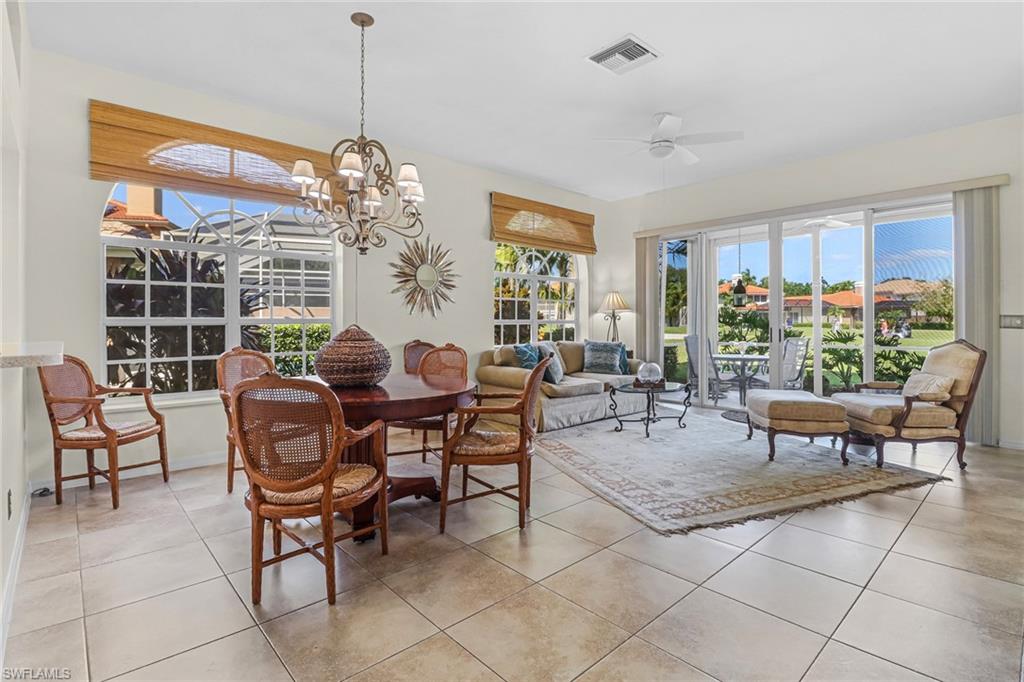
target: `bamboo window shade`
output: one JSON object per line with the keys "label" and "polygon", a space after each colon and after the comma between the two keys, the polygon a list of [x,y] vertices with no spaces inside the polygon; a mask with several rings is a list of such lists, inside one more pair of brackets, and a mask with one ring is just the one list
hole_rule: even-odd
{"label": "bamboo window shade", "polygon": [[565,251],[577,254],[592,255],[597,252],[594,237],[594,215],[496,192],[491,192],[491,239],[495,241],[551,250]]}
{"label": "bamboo window shade", "polygon": [[298,202],[299,185],[291,180],[291,168],[296,159],[309,159],[319,175],[326,177],[332,173],[328,154],[259,137],[96,100],[89,100],[90,141],[90,179],[138,184],[292,204]]}

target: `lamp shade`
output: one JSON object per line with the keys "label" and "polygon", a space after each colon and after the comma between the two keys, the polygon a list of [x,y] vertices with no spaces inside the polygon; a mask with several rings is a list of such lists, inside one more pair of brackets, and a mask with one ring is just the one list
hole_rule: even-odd
{"label": "lamp shade", "polygon": [[363,202],[369,207],[380,207],[383,203],[381,193],[377,187],[369,187],[366,194],[366,197]]}
{"label": "lamp shade", "polygon": [[358,178],[364,175],[362,160],[358,153],[352,151],[343,153],[338,172],[339,174],[346,177],[354,177]]}
{"label": "lamp shade", "polygon": [[310,185],[314,183],[315,179],[315,171],[311,161],[304,159],[299,159],[294,164],[291,176],[293,181],[302,185]]}
{"label": "lamp shade", "polygon": [[409,187],[420,184],[420,182],[417,169],[415,165],[410,163],[403,163],[400,167],[396,183],[400,187]]}
{"label": "lamp shade", "polygon": [[403,187],[401,191],[403,200],[409,203],[420,203],[425,200],[422,185],[418,183],[414,185]]}
{"label": "lamp shade", "polygon": [[331,190],[330,183],[323,178],[317,177],[314,180],[309,190],[309,194],[312,198],[326,200],[331,196]]}
{"label": "lamp shade", "polygon": [[611,291],[606,296],[600,309],[602,311],[630,310],[630,307],[620,293],[616,291]]}

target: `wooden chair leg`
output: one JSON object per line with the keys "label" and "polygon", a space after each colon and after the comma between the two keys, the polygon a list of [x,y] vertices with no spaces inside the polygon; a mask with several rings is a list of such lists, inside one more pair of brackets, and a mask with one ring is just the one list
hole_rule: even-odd
{"label": "wooden chair leg", "polygon": [[465,497],[468,492],[468,465],[462,465],[462,496]]}
{"label": "wooden chair leg", "polygon": [[323,550],[326,578],[327,599],[329,604],[335,604],[336,600],[335,567],[335,561],[333,502],[328,496],[322,504],[321,519],[324,546]]}
{"label": "wooden chair leg", "polygon": [[885,439],[880,437],[875,437],[876,459],[876,465],[878,468],[882,468],[884,461],[884,453]]}
{"label": "wooden chair leg", "polygon": [[446,513],[448,504],[449,492],[451,463],[446,455],[442,461],[442,473],[440,489],[440,512],[439,529],[441,533],[445,533]]}
{"label": "wooden chair leg", "polygon": [[526,457],[526,468],[527,484],[525,492],[525,506],[529,510],[531,502],[532,480],[532,457]]}
{"label": "wooden chair leg", "polygon": [[272,536],[273,552],[275,556],[280,556],[282,549],[282,534],[278,520],[272,523]]}
{"label": "wooden chair leg", "polygon": [[55,479],[54,483],[55,487],[55,496],[57,505],[62,505],[62,450],[55,446],[53,452]]}
{"label": "wooden chair leg", "polygon": [[[840,454],[843,465],[848,465],[849,461],[847,454],[850,438],[848,433],[844,433],[841,437],[842,443],[842,448]],[[835,441],[835,437],[833,437],[833,445]]]}
{"label": "wooden chair leg", "polygon": [[965,436],[961,436],[957,442],[957,446],[956,455],[959,467],[962,470],[966,470],[967,464],[964,459],[966,444]]}
{"label": "wooden chair leg", "polygon": [[[251,597],[253,605],[259,605],[261,598],[262,572],[263,567],[262,552],[264,536],[265,521],[253,510],[251,524],[252,528],[251,537]],[[250,504],[255,508],[255,501]]]}
{"label": "wooden chair leg", "polygon": [[427,456],[428,438],[428,430],[423,428],[422,435],[422,444],[421,449],[422,463],[426,463]]}
{"label": "wooden chair leg", "polygon": [[751,441],[753,434],[753,425],[748,415],[747,420],[747,424],[748,430],[747,439]]}
{"label": "wooden chair leg", "polygon": [[234,466],[235,460],[235,445],[233,440],[228,440],[228,447],[227,470],[227,491],[230,495],[233,491],[233,483],[235,470]]}
{"label": "wooden chair leg", "polygon": [[162,427],[158,434],[158,441],[160,456],[160,460],[163,480],[165,483],[169,481],[169,468],[166,444],[166,434],[165,427]]}
{"label": "wooden chair leg", "polygon": [[527,469],[526,460],[525,458],[517,464],[518,472],[518,495],[519,529],[525,528],[526,522],[526,510],[527,506],[526,502],[530,483]]}
{"label": "wooden chair leg", "polygon": [[768,457],[769,461],[774,461],[775,455],[775,442],[776,430],[770,427],[768,430],[769,455]]}
{"label": "wooden chair leg", "polygon": [[388,545],[389,522],[388,513],[388,506],[386,490],[386,482],[382,487],[381,491],[378,495],[378,518],[380,526],[381,544],[382,555],[387,555],[389,550]]}
{"label": "wooden chair leg", "polygon": [[112,444],[108,443],[107,451],[109,480],[111,488],[112,501],[113,509],[119,509],[119,478],[118,449],[116,443]]}
{"label": "wooden chair leg", "polygon": [[95,469],[95,450],[89,448],[86,453],[88,476],[88,484],[90,489],[95,489],[96,478]]}

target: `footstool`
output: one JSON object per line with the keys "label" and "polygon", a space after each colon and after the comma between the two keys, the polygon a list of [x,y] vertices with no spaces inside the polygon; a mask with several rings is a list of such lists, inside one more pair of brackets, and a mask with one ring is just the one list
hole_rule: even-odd
{"label": "footstool", "polygon": [[755,390],[748,393],[746,402],[748,431],[748,440],[752,438],[754,428],[768,432],[769,461],[773,461],[775,454],[775,435],[779,433],[808,437],[812,442],[817,436],[842,439],[841,460],[844,465],[848,464],[847,451],[849,443],[849,426],[846,420],[846,408],[838,403],[804,391],[782,390]]}

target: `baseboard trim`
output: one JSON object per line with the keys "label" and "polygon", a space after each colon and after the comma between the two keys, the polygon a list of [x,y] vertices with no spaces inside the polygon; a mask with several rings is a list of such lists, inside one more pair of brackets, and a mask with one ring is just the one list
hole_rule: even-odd
{"label": "baseboard trim", "polygon": [[[169,467],[171,472],[222,463],[226,465],[226,446],[225,450],[182,458],[174,458],[169,461]],[[159,473],[159,465],[155,465],[148,467],[127,470],[120,473],[119,480],[125,480]],[[55,483],[53,478],[34,481],[30,483],[30,490],[35,490],[46,486],[53,491]],[[67,490],[88,485],[88,478],[65,482],[63,489]]]}
{"label": "baseboard trim", "polygon": [[17,584],[18,573],[24,548],[27,531],[27,525],[31,507],[31,486],[27,484],[21,507],[21,514],[10,561],[5,574],[3,590],[3,607],[0,616],[0,670],[5,670],[4,665],[6,650],[6,645],[12,616],[14,595]]}
{"label": "baseboard trim", "polygon": [[999,447],[1009,449],[1024,450],[1024,441],[1018,441],[1000,440]]}

